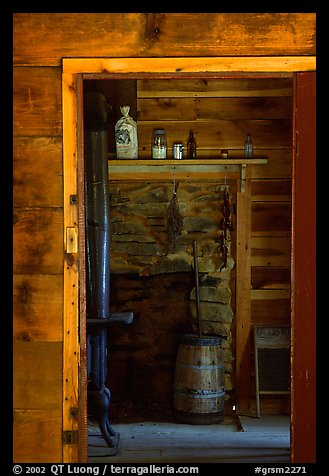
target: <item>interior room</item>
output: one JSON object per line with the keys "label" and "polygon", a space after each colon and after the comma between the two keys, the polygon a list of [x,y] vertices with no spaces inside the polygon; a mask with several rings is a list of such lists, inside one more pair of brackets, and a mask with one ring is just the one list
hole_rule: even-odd
{"label": "interior room", "polygon": [[[223,389],[223,419],[208,428],[241,430],[243,413],[252,421],[261,415],[265,431],[272,433],[266,416],[274,423],[273,435],[278,429],[285,438],[285,449],[289,451],[290,375],[290,278],[292,114],[292,75],[286,75],[270,78],[254,75],[219,78],[84,80],[84,95],[98,91],[106,101],[106,138],[108,169],[110,231],[109,286],[109,309],[111,313],[134,313],[133,321],[128,325],[115,321],[107,327],[107,369],[106,386],[111,390],[110,421],[121,428],[121,439],[125,434],[125,424],[137,424],[139,445],[146,429],[155,429],[144,423],[179,425],[175,405],[175,370],[180,342],[185,335],[214,336],[220,339],[219,360],[223,367],[222,385]],[[259,393],[255,373],[259,371],[253,343],[244,359],[248,359],[249,381],[243,392],[248,396],[245,412],[237,412],[236,363],[238,353],[236,331],[239,316],[236,310],[237,243],[240,226],[237,221],[245,218],[237,212],[237,194],[245,193],[242,172],[245,163],[250,170],[250,191],[249,195],[251,250],[251,310],[250,334],[256,333],[256,326],[261,326],[265,333],[284,333],[288,327],[288,337],[269,343],[271,364],[261,361],[267,391]],[[129,104],[129,115],[136,120],[138,137],[138,158],[117,159],[115,125],[123,115],[119,108]],[[167,137],[167,155],[165,160],[151,159],[152,130],[164,127]],[[188,142],[191,130],[196,142],[196,157],[188,157]],[[178,142],[183,144],[183,158],[175,162],[172,145]],[[253,157],[246,159],[245,142],[248,134],[252,139]],[[185,437],[192,434],[198,427],[189,425]],[[180,219],[179,230],[171,228],[175,218]],[[90,409],[91,435],[96,433]],[[194,275],[196,257],[198,276]]]}

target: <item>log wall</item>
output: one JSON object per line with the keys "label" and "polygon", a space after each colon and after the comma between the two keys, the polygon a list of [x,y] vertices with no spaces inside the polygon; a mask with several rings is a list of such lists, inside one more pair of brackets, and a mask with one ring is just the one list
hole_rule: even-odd
{"label": "log wall", "polygon": [[[70,455],[70,460],[64,459],[62,434],[63,340],[63,200],[61,63],[64,57],[93,57],[97,51],[97,57],[161,57],[180,56],[301,55],[308,56],[315,55],[315,14],[290,13],[240,14],[180,14],[134,13],[122,14],[62,13],[14,13],[14,159],[14,413],[14,462],[47,462],[78,461],[77,450]],[[264,230],[264,214],[267,210],[275,217],[275,203],[264,200],[253,204],[257,219],[253,222],[254,238],[260,238],[259,232]],[[279,157],[276,164],[271,159],[266,171],[277,169],[275,178],[284,178],[289,167],[289,150],[273,150],[272,157]],[[286,224],[273,230],[281,238],[289,219],[286,211],[283,219]],[[269,244],[259,246],[273,251],[279,245],[279,240],[273,249]],[[264,178],[260,169],[256,178]],[[273,185],[273,193],[277,195],[278,188]],[[252,300],[259,303],[270,299]],[[258,196],[265,194],[258,188]],[[77,418],[73,410],[70,418]]]}

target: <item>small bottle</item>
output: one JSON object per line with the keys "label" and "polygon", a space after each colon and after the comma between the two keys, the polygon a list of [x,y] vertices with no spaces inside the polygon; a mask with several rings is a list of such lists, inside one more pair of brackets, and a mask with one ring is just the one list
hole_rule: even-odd
{"label": "small bottle", "polygon": [[251,137],[250,133],[249,135],[248,133],[245,141],[244,150],[244,156],[249,158],[253,157],[253,145]]}
{"label": "small bottle", "polygon": [[155,159],[166,159],[167,155],[167,147],[166,134],[164,129],[154,129],[153,133],[152,142],[152,158]]}
{"label": "small bottle", "polygon": [[196,142],[194,136],[194,134],[192,130],[190,130],[189,136],[187,144],[187,157],[191,159],[195,159],[196,157]]}

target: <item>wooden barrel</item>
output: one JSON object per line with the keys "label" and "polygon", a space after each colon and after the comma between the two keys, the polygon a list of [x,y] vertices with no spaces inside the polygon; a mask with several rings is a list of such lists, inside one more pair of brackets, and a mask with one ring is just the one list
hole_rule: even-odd
{"label": "wooden barrel", "polygon": [[186,334],[183,337],[178,349],[175,368],[174,385],[174,411],[175,417],[179,422],[191,424],[212,424],[222,422],[224,417],[225,383],[225,373],[224,366],[220,362],[220,348],[221,338],[210,336],[199,337],[191,334]]}

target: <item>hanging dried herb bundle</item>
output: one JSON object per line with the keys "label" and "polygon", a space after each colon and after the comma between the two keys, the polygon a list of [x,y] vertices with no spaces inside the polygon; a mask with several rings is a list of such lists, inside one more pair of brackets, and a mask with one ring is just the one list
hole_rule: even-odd
{"label": "hanging dried herb bundle", "polygon": [[172,252],[174,249],[177,238],[181,235],[183,222],[182,217],[179,210],[179,206],[177,198],[178,183],[174,183],[173,194],[168,208],[167,217],[167,233],[170,246]]}
{"label": "hanging dried herb bundle", "polygon": [[222,234],[220,238],[220,242],[221,252],[223,260],[223,263],[220,269],[221,270],[227,266],[227,261],[229,250],[229,242],[230,240],[227,232],[233,230],[233,226],[230,215],[231,213],[231,207],[229,199],[229,194],[227,190],[224,191],[223,213],[223,217],[220,224],[220,229],[222,230]]}

